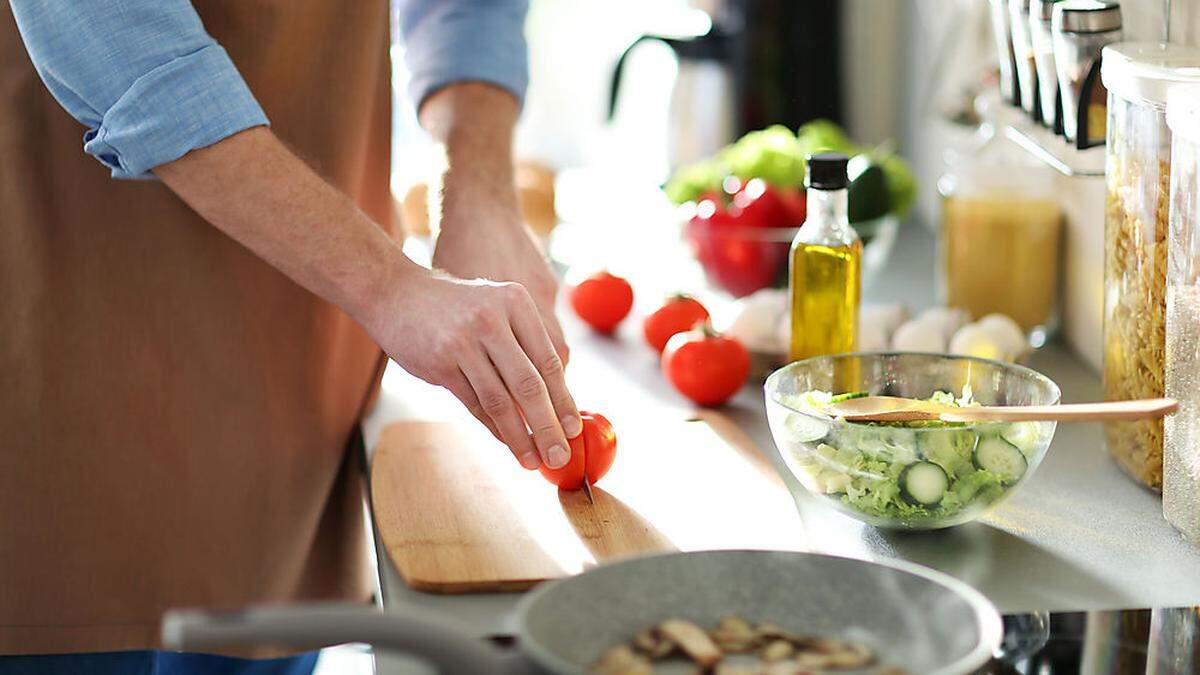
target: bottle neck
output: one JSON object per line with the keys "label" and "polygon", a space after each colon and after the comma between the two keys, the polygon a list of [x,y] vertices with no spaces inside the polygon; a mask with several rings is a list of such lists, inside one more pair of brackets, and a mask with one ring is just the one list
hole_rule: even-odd
{"label": "bottle neck", "polygon": [[813,188],[808,188],[807,193],[807,217],[799,235],[806,243],[850,244],[859,237],[849,225],[847,212],[848,194],[846,189],[829,190]]}

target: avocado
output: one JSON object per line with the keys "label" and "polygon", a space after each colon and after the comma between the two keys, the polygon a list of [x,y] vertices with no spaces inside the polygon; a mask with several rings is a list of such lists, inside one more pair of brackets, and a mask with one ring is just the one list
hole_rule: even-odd
{"label": "avocado", "polygon": [[848,188],[848,218],[851,223],[872,220],[886,215],[891,209],[891,198],[884,170],[868,155],[858,155],[852,159],[848,167],[850,182]]}

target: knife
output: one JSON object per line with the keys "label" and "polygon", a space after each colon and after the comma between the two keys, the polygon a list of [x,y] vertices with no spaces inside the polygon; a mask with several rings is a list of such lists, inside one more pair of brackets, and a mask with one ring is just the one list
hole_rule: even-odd
{"label": "knife", "polygon": [[583,480],[583,487],[590,504],[594,505],[594,499],[591,485],[589,479],[585,472]]}

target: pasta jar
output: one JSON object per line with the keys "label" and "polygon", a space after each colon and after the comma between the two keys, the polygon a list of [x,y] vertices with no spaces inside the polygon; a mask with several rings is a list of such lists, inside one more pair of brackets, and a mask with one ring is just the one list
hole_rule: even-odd
{"label": "pasta jar", "polygon": [[1166,395],[1179,400],[1179,411],[1164,421],[1163,485],[1163,508],[1166,519],[1194,542],[1200,543],[1200,200],[1200,87],[1176,87],[1168,93],[1167,119],[1172,138],[1166,305]]}
{"label": "pasta jar", "polygon": [[[1168,89],[1179,84],[1200,82],[1200,50],[1173,44],[1123,43],[1103,48],[1102,81],[1108,92],[1106,181],[1104,297],[1104,390],[1109,401],[1161,397],[1164,391],[1166,286],[1171,136],[1165,112]],[[1137,481],[1156,490],[1162,487],[1163,422],[1155,420],[1105,423],[1107,447],[1120,466]]]}

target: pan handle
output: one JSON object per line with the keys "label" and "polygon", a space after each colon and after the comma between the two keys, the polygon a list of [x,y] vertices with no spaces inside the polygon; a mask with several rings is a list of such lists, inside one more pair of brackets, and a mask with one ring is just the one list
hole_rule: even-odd
{"label": "pan handle", "polygon": [[404,612],[384,612],[358,605],[324,603],[278,606],[257,606],[229,612],[212,612],[200,610],[170,610],[163,616],[162,641],[166,648],[193,651],[230,647],[269,646],[309,649],[347,643],[367,643],[378,649],[399,651],[422,659],[444,673],[490,672],[515,674],[533,672],[526,660],[518,654],[504,655],[500,650],[467,635],[464,631],[450,623]]}

